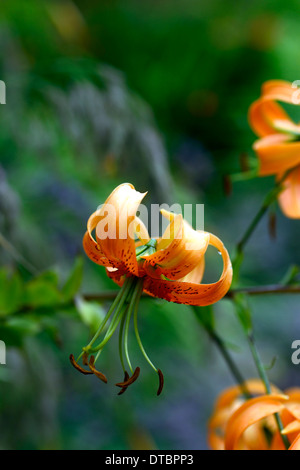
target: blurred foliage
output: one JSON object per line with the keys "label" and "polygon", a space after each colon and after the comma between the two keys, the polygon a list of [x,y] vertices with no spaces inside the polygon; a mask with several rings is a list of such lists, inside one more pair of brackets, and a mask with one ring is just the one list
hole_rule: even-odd
{"label": "blurred foliage", "polygon": [[[90,379],[76,374],[67,361],[69,354],[79,352],[80,345],[87,341],[110,304],[85,301],[84,294],[114,288],[100,267],[80,257],[82,238],[88,217],[118,183],[130,181],[140,190],[149,190],[148,202],[206,203],[205,228],[220,236],[229,248],[233,247],[272,183],[271,178],[235,184],[230,200],[223,197],[222,175],[239,170],[240,153],[252,156],[251,147],[254,137],[247,123],[247,107],[258,96],[261,83],[269,78],[298,79],[299,2],[213,0],[209,2],[190,0],[100,0],[72,1],[2,0],[0,11],[0,77],[7,85],[7,104],[0,107],[0,338],[8,344],[7,366],[0,366],[0,448],[85,448],[118,449],[141,448],[189,449],[206,447],[205,425],[215,397],[221,388],[232,383],[228,371],[189,308],[143,298],[140,308],[140,328],[146,349],[152,352],[153,360],[165,372],[166,384],[164,393],[158,401],[155,395],[157,377],[144,364],[141,380],[123,397],[117,397],[113,384],[121,378],[115,342],[104,351],[101,366],[112,377],[106,388],[94,377]],[[290,346],[300,326],[297,298],[272,300],[268,297],[250,301],[264,358],[271,360],[275,350],[279,360],[269,375],[283,387],[299,384],[299,372],[290,362]],[[278,235],[275,241],[269,241],[265,223],[261,224],[247,249],[241,282],[246,285],[277,282],[284,277],[290,265],[300,265],[298,243],[300,225],[278,214]],[[216,306],[214,319],[209,310],[203,311],[203,321],[208,328],[215,322],[224,339],[235,346],[234,354],[246,376],[254,374],[230,303],[225,301]],[[292,271],[287,277],[293,280],[299,271]],[[216,275],[217,268],[207,274],[210,278]],[[208,256],[219,264],[210,250]]]}

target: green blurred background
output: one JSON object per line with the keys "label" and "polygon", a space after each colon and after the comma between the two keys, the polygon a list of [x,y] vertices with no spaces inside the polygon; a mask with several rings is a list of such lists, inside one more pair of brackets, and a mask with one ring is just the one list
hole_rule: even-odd
{"label": "green blurred background", "polygon": [[[147,0],[96,0],[74,1],[2,0],[0,10],[0,79],[6,82],[6,105],[0,106],[0,231],[1,235],[0,258],[0,338],[7,343],[7,366],[0,366],[0,449],[206,449],[206,423],[218,393],[233,382],[227,368],[188,307],[145,299],[140,306],[140,330],[146,347],[154,361],[164,372],[166,383],[162,397],[156,398],[157,378],[138,352],[133,336],[130,346],[142,371],[140,380],[121,397],[116,396],[115,382],[122,378],[115,337],[103,353],[101,368],[110,378],[107,387],[95,377],[83,377],[71,368],[67,357],[72,351],[75,355],[87,341],[109,303],[87,305],[80,297],[76,308],[66,308],[65,304],[78,290],[82,268],[81,293],[95,293],[115,288],[101,269],[83,256],[81,243],[88,217],[117,184],[130,180],[140,192],[148,190],[147,203],[205,203],[205,229],[219,236],[231,252],[272,183],[272,178],[235,183],[231,197],[224,196],[222,181],[224,175],[239,171],[239,155],[246,154],[253,158],[251,147],[254,136],[247,123],[247,107],[258,97],[263,80],[278,78],[292,81],[300,79],[299,24],[299,2],[295,1]],[[281,387],[299,385],[299,367],[291,364],[291,343],[300,336],[299,306],[297,296],[266,297],[251,299],[259,347],[267,364],[277,355],[277,362],[270,372],[271,379]],[[286,219],[278,209],[278,231],[276,241],[269,238],[266,219],[262,222],[247,247],[241,282],[245,285],[277,283],[291,266],[299,264],[299,222]],[[230,302],[225,300],[216,305],[216,323],[246,377],[254,376],[255,372]],[[220,263],[212,250],[208,253],[208,280],[216,279]]]}

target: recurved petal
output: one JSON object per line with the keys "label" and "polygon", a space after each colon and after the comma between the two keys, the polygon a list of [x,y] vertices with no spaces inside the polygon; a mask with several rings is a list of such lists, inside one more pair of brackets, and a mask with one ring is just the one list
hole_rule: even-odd
{"label": "recurved petal", "polygon": [[251,127],[258,136],[262,137],[276,133],[277,131],[299,135],[300,131],[300,126],[292,121],[292,120],[277,101],[298,105],[300,104],[300,89],[289,82],[278,80],[272,80],[263,84],[261,97],[250,106],[248,116]]}
{"label": "recurved petal", "polygon": [[[243,393],[240,385],[236,385],[226,389],[223,393],[220,394],[216,403],[215,408],[218,409],[226,407],[230,405],[235,400]],[[245,387],[250,394],[255,395],[263,395],[267,392],[265,386],[261,380],[255,378],[248,380],[244,382]],[[272,393],[277,394],[283,393],[275,386],[271,384]]]}
{"label": "recurved petal", "polygon": [[297,95],[297,85],[295,86],[290,82],[282,80],[269,80],[263,84],[262,89],[262,97],[266,99],[280,101],[287,103],[294,104],[299,104],[296,99]]}
{"label": "recurved petal", "polygon": [[138,275],[138,266],[135,253],[135,241],[136,213],[139,206],[146,193],[141,193],[135,190],[133,185],[126,183],[117,187],[108,198],[100,210],[100,217],[97,224],[96,231],[96,235],[97,241],[103,251],[109,260],[117,260],[122,263],[131,274]]}
{"label": "recurved petal", "polygon": [[248,400],[239,408],[235,412],[230,418],[226,427],[225,444],[225,450],[235,450],[238,448],[239,442],[245,430],[249,428],[252,425],[267,417],[279,412],[284,408],[284,402],[289,398],[284,395],[276,394],[272,395],[266,395]]}
{"label": "recurved petal", "polygon": [[289,449],[290,450],[300,450],[300,432],[299,434],[293,442]]}
{"label": "recurved petal", "polygon": [[221,277],[216,283],[208,284],[199,284],[192,282],[185,282],[184,278],[181,280],[175,281],[159,279],[154,279],[148,276],[145,280],[144,287],[144,291],[150,295],[177,303],[180,303],[199,306],[205,306],[215,303],[225,296],[230,287],[232,280],[232,267],[229,255],[222,242],[215,236],[209,233],[209,244],[217,248],[221,254],[223,259],[223,271]]}
{"label": "recurved petal", "polygon": [[288,115],[279,104],[266,98],[259,98],[250,106],[248,116],[249,122],[251,127],[256,134],[260,137],[262,137],[276,133],[278,127],[282,126],[287,130],[285,131],[291,130],[295,131],[295,127],[297,127],[291,120]]}
{"label": "recurved petal", "polygon": [[[288,217],[292,219],[300,219],[300,166],[297,166],[287,177],[283,183],[284,189],[279,196],[279,203],[284,214]],[[300,151],[300,141],[299,143],[299,153]]]}
{"label": "recurved petal", "polygon": [[210,431],[208,434],[208,444],[210,449],[212,450],[219,451],[223,451],[224,449],[224,438],[218,435],[219,434],[213,431]]}
{"label": "recurved petal", "polygon": [[291,422],[283,429],[282,434],[283,434],[287,435],[291,433],[298,432],[300,433],[300,421],[296,420],[295,420]]}
{"label": "recurved petal", "polygon": [[171,220],[171,221],[162,238],[159,242],[155,253],[151,255],[142,257],[144,260],[144,269],[147,275],[151,277],[158,278],[162,275],[166,276],[169,280],[176,280],[181,279],[192,271],[195,271],[188,280],[194,283],[193,279],[198,278],[197,282],[201,281],[200,275],[204,267],[204,255],[208,246],[211,235],[205,232],[196,231],[183,219],[182,214],[174,215],[166,211],[162,211],[163,215]]}
{"label": "recurved petal", "polygon": [[103,251],[100,244],[96,242],[92,234],[97,225],[102,219],[103,217],[99,208],[98,210],[93,213],[88,220],[87,227],[87,231],[84,236],[83,241],[83,247],[88,257],[97,264],[108,267],[119,268],[123,273],[125,272],[124,267],[121,261],[112,257],[109,260],[106,255]]}
{"label": "recurved petal", "polygon": [[193,283],[196,284],[200,284],[203,278],[205,269],[205,260],[204,255],[203,257],[199,262],[198,266],[188,273],[182,280],[185,282]]}
{"label": "recurved petal", "polygon": [[289,396],[291,400],[299,402],[300,405],[300,387],[292,387],[286,390],[285,389],[285,394]]}
{"label": "recurved petal", "polygon": [[285,134],[274,134],[257,140],[254,144],[253,147],[260,161],[260,165],[259,172],[260,176],[265,176],[275,174],[283,173],[288,170],[295,167],[300,164],[300,141],[293,141],[293,137]]}
{"label": "recurved petal", "polygon": [[100,246],[95,240],[92,235],[92,233],[100,219],[100,213],[97,209],[90,217],[87,224],[87,231],[84,236],[83,241],[83,247],[85,252],[90,259],[96,263],[103,266],[110,266],[111,264],[103,252]]}
{"label": "recurved petal", "polygon": [[88,231],[87,231],[84,236],[83,241],[83,247],[85,252],[89,258],[97,264],[104,266],[111,266],[110,262],[101,250],[100,246],[98,245]]}

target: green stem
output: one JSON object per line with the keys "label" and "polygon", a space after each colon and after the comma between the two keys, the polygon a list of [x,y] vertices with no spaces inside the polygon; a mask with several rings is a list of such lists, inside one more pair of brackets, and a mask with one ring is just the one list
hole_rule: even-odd
{"label": "green stem", "polygon": [[121,320],[120,328],[119,333],[119,354],[122,367],[124,372],[125,372],[125,367],[123,355],[122,344],[123,340],[124,322],[125,324],[126,315],[124,315]]}
{"label": "green stem", "polygon": [[[137,341],[141,351],[146,360],[149,364],[154,370],[156,372],[158,372],[158,370],[154,365],[147,354],[142,343],[139,333],[138,328],[137,318],[138,310],[138,304],[137,302],[134,308],[134,328]],[[140,291],[139,295],[141,295],[142,294],[143,284],[142,282],[140,285]]]}
{"label": "green stem", "polygon": [[87,351],[89,353],[93,353],[98,352],[98,351],[103,349],[103,348],[107,343],[110,339],[114,333],[123,316],[125,315],[128,307],[128,305],[122,305],[122,308],[117,310],[114,316],[113,320],[104,338],[100,344],[93,348],[88,348]]}
{"label": "green stem", "polygon": [[211,332],[207,331],[211,339],[219,350],[229,369],[233,377],[241,389],[241,391],[246,399],[252,398],[252,396],[248,390],[245,384],[245,380],[242,375],[229,352],[223,340],[218,336],[216,332]]}
{"label": "green stem", "polygon": [[261,207],[252,221],[249,226],[245,233],[239,242],[237,246],[237,256],[242,254],[245,246],[252,234],[258,224],[267,211],[271,204],[277,200],[278,195],[282,192],[283,188],[282,184],[292,170],[288,170],[283,176],[280,180],[278,180],[273,189],[269,193],[266,197]]}
{"label": "green stem", "polygon": [[89,348],[92,346],[103,330],[108,320],[112,314],[116,307],[117,307],[116,313],[119,312],[123,305],[126,300],[129,291],[132,285],[133,281],[133,277],[126,279],[121,289],[118,293],[113,303],[107,313],[104,319],[98,329],[96,333],[90,342],[87,347]]}
{"label": "green stem", "polygon": [[142,291],[143,280],[139,279],[141,280],[138,280],[132,297],[129,305],[125,324],[124,339],[124,350],[126,359],[131,372],[132,373],[133,373],[133,369],[131,363],[129,355],[128,344],[129,326],[132,313],[135,307],[136,308],[137,308]]}
{"label": "green stem", "polygon": [[[269,380],[265,368],[263,364],[258,350],[255,343],[253,334],[249,332],[247,336],[249,345],[256,367],[260,377],[265,386],[267,395],[272,393],[270,381]],[[284,428],[280,415],[277,412],[275,415],[276,422],[283,442],[287,451],[290,446],[289,440],[286,435],[283,435],[282,432]]]}
{"label": "green stem", "polygon": [[215,329],[213,323],[213,306],[200,308],[195,306],[191,306],[194,312],[199,323],[209,336],[212,341],[216,346],[221,354],[231,373],[235,381],[240,387],[242,393],[245,397],[247,399],[251,398],[251,394],[249,392],[245,384],[245,380],[242,374],[237,366],[228,350],[224,341],[218,334]]}

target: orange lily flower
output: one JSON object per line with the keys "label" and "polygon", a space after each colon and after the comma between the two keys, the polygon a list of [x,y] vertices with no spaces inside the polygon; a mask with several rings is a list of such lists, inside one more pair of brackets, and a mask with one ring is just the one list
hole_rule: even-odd
{"label": "orange lily flower", "polygon": [[[120,353],[125,379],[117,385],[121,387],[122,394],[139,374],[139,367],[133,372],[128,353],[127,340],[130,317],[134,315],[134,327],[138,343],[144,356],[154,370],[158,373],[160,381],[159,392],[161,392],[163,379],[161,371],[155,367],[144,350],[137,328],[137,307],[142,293],[177,303],[202,306],[218,302],[229,290],[232,279],[232,267],[228,253],[222,242],[215,235],[202,231],[195,231],[183,218],[181,214],[175,214],[165,211],[160,211],[169,221],[169,225],[162,237],[157,239],[151,239],[145,226],[136,215],[139,206],[146,193],[140,193],[130,184],[119,185],[109,196],[104,205],[90,216],[83,242],[83,247],[88,257],[96,263],[106,268],[107,275],[122,288],[92,341],[84,348],[81,356],[91,371],[81,368],[71,355],[71,363],[83,373],[96,373],[95,363],[104,346],[120,323],[120,344],[122,343],[124,330],[124,351],[132,376],[126,372],[122,353]],[[216,247],[223,257],[223,271],[218,281],[211,284],[201,284],[205,267],[204,256],[209,245]],[[93,346],[113,312],[113,317],[105,337],[98,347]],[[100,378],[105,380],[102,372]],[[95,239],[92,233],[95,229]]]}
{"label": "orange lily flower", "polygon": [[249,121],[252,128],[259,138],[254,144],[253,147],[260,161],[259,176],[275,175],[279,181],[287,171],[291,170],[287,176],[283,184],[284,188],[279,197],[280,206],[287,217],[298,219],[300,216],[300,125],[294,122],[283,108],[278,102],[290,104],[300,104],[297,96],[298,92],[292,84],[292,83],[280,80],[272,80],[265,83],[262,88],[262,92],[260,98],[253,103],[249,110]]}
{"label": "orange lily flower", "polygon": [[300,450],[300,388],[295,388],[282,392],[272,385],[272,394],[265,396],[265,388],[262,382],[256,379],[245,382],[246,390],[255,397],[247,400],[241,396],[241,388],[237,386],[224,391],[217,401],[213,415],[209,423],[209,443],[211,448],[215,450],[285,450],[283,442],[275,422],[274,414],[279,413],[284,426],[283,434],[288,435],[292,443],[289,450]]}

